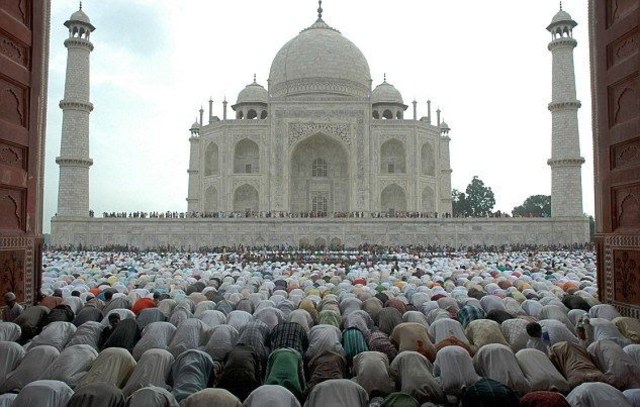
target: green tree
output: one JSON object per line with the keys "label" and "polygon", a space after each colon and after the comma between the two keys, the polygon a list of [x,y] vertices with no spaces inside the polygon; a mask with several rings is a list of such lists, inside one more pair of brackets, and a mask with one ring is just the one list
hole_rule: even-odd
{"label": "green tree", "polygon": [[468,206],[466,198],[466,194],[457,190],[458,189],[452,189],[452,212],[454,217],[463,216],[468,216]]}
{"label": "green tree", "polygon": [[551,217],[551,195],[534,195],[527,198],[522,205],[515,207],[512,212],[512,216],[539,217]]}
{"label": "green tree", "polygon": [[452,190],[453,208],[453,216],[478,217],[482,217],[490,215],[495,204],[495,199],[494,194],[491,188],[486,186],[483,181],[475,175],[463,194],[457,190]]}

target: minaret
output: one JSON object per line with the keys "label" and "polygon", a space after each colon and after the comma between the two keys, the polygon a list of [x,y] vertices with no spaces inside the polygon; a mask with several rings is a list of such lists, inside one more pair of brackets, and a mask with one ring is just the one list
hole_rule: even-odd
{"label": "minaret", "polygon": [[552,35],[552,41],[547,45],[552,54],[552,100],[548,107],[552,115],[552,156],[548,161],[552,174],[551,211],[552,217],[583,217],[581,174],[581,167],[585,160],[580,155],[578,121],[577,112],[581,105],[576,96],[576,88],[573,57],[573,51],[578,42],[573,38],[572,31],[577,24],[566,11],[562,10],[562,5],[560,2],[560,10],[554,17],[547,29]]}
{"label": "minaret", "polygon": [[440,201],[438,211],[443,217],[446,214],[452,214],[452,198],[451,177],[452,171],[450,163],[450,143],[451,139],[449,135],[450,129],[446,122],[442,121],[440,125],[440,130],[441,134],[440,141],[440,160],[441,164],[440,177]]}
{"label": "minaret", "polygon": [[188,196],[186,200],[188,204],[187,209],[190,212],[197,212],[201,210],[199,206],[200,200],[199,198],[200,194],[200,173],[199,169],[200,163],[200,130],[201,126],[196,119],[190,129],[190,136],[189,140],[190,144],[190,158],[188,172],[189,176],[188,181]]}
{"label": "minaret", "polygon": [[82,10],[81,2],[80,9],[71,15],[70,19],[63,24],[69,29],[69,37],[63,42],[68,51],[68,55],[64,99],[58,104],[63,111],[63,115],[60,156],[55,159],[60,168],[57,216],[74,217],[89,217],[89,169],[93,162],[89,157],[89,116],[94,107],[90,101],[90,54],[94,47],[90,40],[90,33],[96,29],[91,23],[89,18]]}

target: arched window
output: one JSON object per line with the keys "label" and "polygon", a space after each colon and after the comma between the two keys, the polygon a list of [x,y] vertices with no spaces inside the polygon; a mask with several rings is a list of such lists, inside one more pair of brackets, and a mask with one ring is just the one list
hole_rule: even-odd
{"label": "arched window", "polygon": [[403,212],[407,210],[407,206],[405,194],[404,190],[398,185],[393,184],[388,186],[382,191],[381,196],[381,211],[387,211],[391,213],[396,212]]}
{"label": "arched window", "polygon": [[205,172],[204,176],[210,176],[218,174],[218,148],[216,144],[212,143],[207,146],[205,153],[205,160],[204,164]]}
{"label": "arched window", "polygon": [[326,197],[321,195],[317,195],[312,198],[312,212],[313,212],[318,216],[326,216],[328,211],[328,201]]}
{"label": "arched window", "polygon": [[379,119],[380,117],[379,112],[376,110],[374,110],[372,114],[374,119]]}
{"label": "arched window", "polygon": [[312,166],[312,176],[315,177],[327,177],[328,172],[327,163],[324,159],[320,158],[318,158],[313,161]]}
{"label": "arched window", "polygon": [[256,119],[257,119],[258,116],[256,110],[252,109],[249,109],[247,113],[247,119],[251,120]]}
{"label": "arched window", "polygon": [[435,194],[433,189],[426,185],[422,192],[422,212],[428,213],[432,213],[436,211],[435,198]]}
{"label": "arched window", "polygon": [[259,194],[257,190],[253,187],[247,184],[238,187],[235,191],[234,196],[234,203],[233,207],[235,212],[257,211],[259,206]]}
{"label": "arched window", "polygon": [[204,213],[212,213],[218,209],[218,193],[215,187],[211,186],[206,190],[204,204]]}
{"label": "arched window", "polygon": [[387,109],[386,111],[385,109],[382,116],[384,120],[385,119],[389,120],[393,119],[393,112],[392,114],[391,110]]}
{"label": "arched window", "polygon": [[234,156],[234,174],[244,174],[259,173],[259,148],[256,143],[248,139],[244,139],[236,144]]}
{"label": "arched window", "polygon": [[262,119],[266,119],[268,115],[267,111],[265,110],[264,109],[261,113],[261,114],[260,118]]}
{"label": "arched window", "polygon": [[434,150],[430,143],[426,143],[422,145],[421,154],[421,169],[423,175],[431,176],[435,176],[435,159]]}
{"label": "arched window", "polygon": [[403,174],[406,172],[405,157],[405,152],[404,145],[399,140],[393,139],[384,143],[381,148],[381,174]]}

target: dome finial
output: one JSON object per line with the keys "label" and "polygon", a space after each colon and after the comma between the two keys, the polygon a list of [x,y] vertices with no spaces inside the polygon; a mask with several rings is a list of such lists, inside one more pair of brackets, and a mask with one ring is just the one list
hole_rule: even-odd
{"label": "dome finial", "polygon": [[563,9],[562,5],[562,1],[560,1],[560,8],[561,12]]}
{"label": "dome finial", "polygon": [[254,72],[253,79],[253,83],[256,84],[257,83],[256,79],[256,75]]}
{"label": "dome finial", "polygon": [[322,20],[322,15],[323,11],[322,6],[322,0],[318,0],[319,6],[317,10],[318,12],[318,20]]}
{"label": "dome finial", "polygon": [[383,76],[383,82],[387,83],[386,82],[386,73],[384,73]]}
{"label": "dome finial", "polygon": [[79,10],[82,10],[82,1],[80,1],[79,4]]}

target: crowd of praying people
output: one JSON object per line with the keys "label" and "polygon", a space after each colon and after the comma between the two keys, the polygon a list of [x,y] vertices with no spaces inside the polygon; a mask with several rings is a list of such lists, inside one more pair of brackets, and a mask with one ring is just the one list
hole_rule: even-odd
{"label": "crowd of praying people", "polygon": [[640,406],[640,320],[620,315],[614,306],[598,302],[595,257],[591,250],[481,250],[446,252],[400,248],[318,251],[251,248],[194,253],[50,251],[44,253],[41,295],[34,305],[22,307],[12,292],[4,293],[3,320],[0,327],[0,406],[74,407],[78,406],[183,407],[218,406],[274,407],[523,406],[621,407]]}

